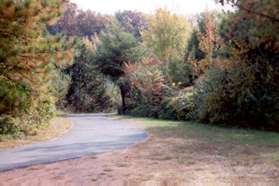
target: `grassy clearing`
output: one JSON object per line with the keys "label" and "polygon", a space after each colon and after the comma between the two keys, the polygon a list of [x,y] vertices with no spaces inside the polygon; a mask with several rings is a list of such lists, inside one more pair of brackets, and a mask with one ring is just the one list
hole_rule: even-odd
{"label": "grassy clearing", "polygon": [[59,136],[63,134],[65,131],[71,127],[71,122],[67,118],[61,117],[57,117],[53,119],[52,119],[50,123],[47,127],[42,130],[38,131],[36,135],[32,136],[26,136],[22,138],[18,139],[15,139],[11,137],[6,136],[1,137],[0,142],[0,149],[4,149],[17,147],[20,146],[37,142],[42,141],[48,140]]}
{"label": "grassy clearing", "polygon": [[228,128],[221,127],[209,125],[193,122],[183,122],[175,121],[161,120],[145,118],[135,118],[127,116],[117,116],[121,119],[134,120],[141,122],[147,130],[153,133],[160,133],[160,136],[166,135],[167,136],[172,135],[177,137],[186,138],[195,138],[204,141],[209,141],[217,143],[222,142],[227,142],[235,144],[252,145],[256,145],[279,146],[279,133],[261,131],[244,129]]}
{"label": "grassy clearing", "polygon": [[[273,184],[278,185],[279,181],[279,133],[233,128],[226,128],[192,122],[184,122],[161,120],[142,118],[135,118],[127,116],[116,116],[117,119],[122,119],[141,124],[150,135],[150,139],[145,143],[140,145],[131,152],[135,156],[128,162],[138,161],[138,164],[134,165],[131,169],[139,169],[138,172],[147,172],[146,174],[154,176],[152,179],[158,179],[172,178],[167,181],[177,180],[181,180],[181,183],[187,183],[198,180],[206,183],[210,182],[215,183],[232,183],[237,185],[240,183],[248,183],[247,186],[254,183]],[[141,160],[148,164],[148,168],[143,166]]]}
{"label": "grassy clearing", "polygon": [[[242,129],[230,128],[226,128],[192,122],[184,122],[160,120],[145,118],[135,118],[127,116],[123,117],[119,117],[120,118],[141,123],[146,130],[148,132],[157,139],[174,140],[181,142],[181,144],[174,143],[172,148],[174,153],[186,149],[192,153],[203,154],[211,154],[219,155],[235,163],[245,165],[249,162],[249,165],[257,165],[258,162],[279,166],[279,133]],[[193,143],[190,145],[187,143],[189,142]],[[177,156],[181,156],[178,153]]]}

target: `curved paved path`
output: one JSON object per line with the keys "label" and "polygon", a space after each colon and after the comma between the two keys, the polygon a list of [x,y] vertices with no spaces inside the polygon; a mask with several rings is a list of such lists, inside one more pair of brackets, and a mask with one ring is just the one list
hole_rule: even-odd
{"label": "curved paved path", "polygon": [[17,168],[21,168],[37,164],[49,163],[64,160],[76,158],[87,155],[110,151],[112,150],[125,148],[145,138],[146,135],[142,129],[135,125],[131,124],[126,121],[119,120],[112,118],[105,114],[96,114],[92,115],[75,115],[69,116],[73,123],[73,127],[64,135],[57,139],[24,146],[18,148],[2,151],[0,151],[0,171],[4,171]]}

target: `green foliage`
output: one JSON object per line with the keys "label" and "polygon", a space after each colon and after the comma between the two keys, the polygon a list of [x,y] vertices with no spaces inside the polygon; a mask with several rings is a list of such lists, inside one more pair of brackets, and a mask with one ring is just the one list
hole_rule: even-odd
{"label": "green foliage", "polygon": [[[243,0],[239,1],[226,1],[239,8],[229,14],[221,14],[214,12],[206,12],[198,16],[194,30],[184,17],[163,9],[157,10],[155,14],[147,18],[142,13],[129,11],[118,12],[114,19],[110,16],[103,16],[90,11],[80,11],[74,4],[68,3],[65,11],[56,24],[51,21],[60,14],[62,0],[16,1],[2,0],[0,4],[0,126],[0,134],[33,134],[54,116],[56,101],[58,106],[76,112],[99,112],[112,108],[114,104],[120,104],[119,96],[110,96],[108,90],[122,96],[122,113],[159,118],[185,120],[196,120],[212,123],[224,123],[237,126],[279,131],[279,89],[278,82],[279,76],[278,11],[278,1]],[[64,32],[66,36],[50,36],[45,29],[46,24],[51,33]],[[75,52],[72,66],[67,66],[71,58],[73,48]],[[73,39],[73,35],[79,37],[80,41]]]}
{"label": "green foliage", "polygon": [[186,91],[186,92],[182,90],[182,91],[179,92],[179,95],[170,98],[166,100],[169,108],[172,109],[175,115],[177,120],[193,120],[194,118],[194,109],[193,96],[193,92]]}
{"label": "green foliage", "polygon": [[94,62],[99,70],[105,75],[111,78],[112,81],[116,83],[119,87],[122,100],[122,112],[125,112],[126,108],[125,98],[129,91],[129,86],[124,82],[118,80],[125,75],[124,69],[124,65],[128,63],[135,63],[141,60],[148,52],[141,46],[133,35],[129,33],[125,32],[116,24],[114,24],[101,34],[99,38],[99,42],[97,43],[96,52],[96,56]]}
{"label": "green foliage", "polygon": [[115,80],[124,75],[123,66],[126,63],[131,62],[133,63],[139,61],[144,53],[144,48],[140,47],[137,41],[132,34],[125,32],[117,25],[112,25],[103,33],[99,37],[99,43],[97,43],[97,46],[95,62],[98,68],[102,73],[111,77]]}
{"label": "green foliage", "polygon": [[3,114],[9,114],[14,112],[18,112],[22,110],[25,110],[31,102],[30,95],[30,90],[27,89],[22,85],[16,82],[6,80],[0,80],[0,85],[1,89],[0,94],[0,113]]}
{"label": "green foliage", "polygon": [[73,60],[74,61],[72,66],[68,67],[65,71],[66,75],[71,77],[71,81],[67,92],[64,99],[61,99],[58,104],[61,109],[65,109],[74,112],[102,112],[108,110],[111,106],[110,98],[106,93],[105,81],[105,77],[97,70],[94,64],[95,56],[94,50],[85,44],[84,41],[80,41],[76,47],[76,53]]}
{"label": "green foliage", "polygon": [[[208,70],[203,78],[196,86],[194,100],[197,113],[197,118],[202,121],[208,121],[214,123],[224,123],[232,125],[269,130],[279,130],[278,124],[279,102],[278,103],[279,87],[277,82],[278,76],[278,68],[279,52],[278,37],[277,33],[279,24],[271,18],[276,18],[278,3],[262,1],[253,1],[245,0],[238,3],[239,10],[229,16],[222,24],[223,29],[220,33],[225,42],[223,48],[230,54],[226,57],[230,60],[218,62]],[[270,16],[269,19],[266,15]]]}
{"label": "green foliage", "polygon": [[37,131],[47,126],[50,120],[50,119],[54,117],[56,113],[55,102],[53,99],[46,97],[45,98],[41,97],[39,102],[33,105],[27,113],[27,114],[22,116],[21,119],[22,121],[26,121],[25,122],[21,124],[21,132],[22,132],[27,135],[34,135],[38,132]]}
{"label": "green foliage", "polygon": [[[196,119],[203,122],[215,123],[269,130],[279,130],[278,122],[279,106],[278,66],[279,55],[278,34],[277,11],[278,3],[273,2],[253,1],[246,0],[237,2],[239,9],[232,13],[224,15],[215,13],[205,13],[198,18],[198,26],[192,35],[186,51],[187,63],[175,62],[177,58],[168,56],[180,56],[174,51],[166,49],[167,43],[158,41],[169,41],[168,37],[171,29],[167,29],[171,22],[167,13],[159,12],[150,20],[150,29],[143,34],[144,41],[153,51],[158,58],[169,62],[155,68],[148,65],[135,66],[127,76],[131,85],[137,89],[132,89],[134,102],[132,113],[143,116],[172,118],[186,120]],[[162,83],[160,87],[168,87],[168,91],[162,91],[159,97],[160,101],[152,102],[153,92],[155,85],[151,77],[156,77],[156,72],[160,72]],[[195,82],[193,93],[185,91],[181,88],[188,86]],[[174,36],[175,40],[180,36]],[[156,16],[161,18],[156,20]],[[168,20],[166,25],[164,20]],[[176,49],[180,47],[171,47]]]}
{"label": "green foliage", "polygon": [[0,92],[1,102],[0,100],[1,133],[21,133],[28,134],[32,129],[36,129],[40,127],[45,123],[53,116],[56,92],[55,88],[53,88],[54,79],[61,68],[65,67],[65,63],[71,56],[71,51],[61,45],[60,38],[56,37],[49,37],[45,30],[45,24],[49,22],[54,18],[60,14],[60,6],[65,1],[55,0],[43,0],[15,1],[5,0],[0,2],[0,12],[1,16],[0,21],[0,57],[1,61],[0,66],[0,84],[1,88]]}
{"label": "green foliage", "polygon": [[185,17],[180,16],[173,14],[169,11],[162,9],[158,9],[153,17],[151,15],[149,22],[147,30],[143,32],[143,38],[144,42],[160,60],[165,62],[170,61],[177,59],[183,59],[186,46],[186,42],[189,36],[191,29],[190,25],[187,21]]}
{"label": "green foliage", "polygon": [[194,29],[188,41],[188,45],[186,49],[186,58],[190,60],[195,60],[199,61],[205,58],[205,54],[199,47],[200,43],[199,36],[199,31],[195,30]]}
{"label": "green foliage", "polygon": [[57,101],[64,99],[68,91],[71,80],[70,76],[64,73],[60,70],[58,70],[54,73],[54,77],[52,83],[52,88],[54,97],[58,100]]}
{"label": "green foliage", "polygon": [[[196,85],[196,86],[194,90],[194,101],[195,107],[197,114],[197,118],[202,121],[209,121],[214,122],[227,119],[229,120],[232,118],[228,118],[228,114],[231,114],[228,112],[224,112],[226,111],[222,109],[227,105],[225,104],[231,104],[230,101],[226,102],[227,103],[222,102],[222,98],[229,98],[228,94],[226,94],[227,89],[224,89],[224,83],[226,82],[225,77],[225,76],[227,72],[216,68],[210,68],[202,78]],[[217,117],[222,114],[223,115],[219,117],[221,118],[215,118]],[[230,113],[233,114],[235,113]]]}
{"label": "green foliage", "polygon": [[19,126],[20,122],[19,122],[18,118],[15,118],[8,115],[1,115],[0,118],[0,135],[8,135],[13,134],[11,135],[16,135],[20,132],[20,128]]}
{"label": "green foliage", "polygon": [[128,105],[128,113],[140,116],[153,117],[157,118],[163,115],[164,110],[161,104],[165,95],[167,95],[169,89],[165,83],[165,78],[160,67],[162,63],[161,61],[151,58],[147,58],[138,63],[134,64],[127,64],[125,67],[125,72],[127,81],[130,87],[129,98],[130,96],[130,101]]}
{"label": "green foliage", "polygon": [[[162,9],[157,10],[156,14],[149,17],[147,24],[141,13],[129,11],[119,12],[115,17],[118,22],[107,27],[105,21],[97,20],[98,16],[92,13],[77,13],[76,7],[70,7],[64,17],[60,25],[70,32],[76,32],[74,25],[79,25],[85,33],[93,32],[85,36],[91,36],[104,30],[94,42],[95,53],[89,54],[87,49],[79,50],[81,55],[75,61],[80,61],[71,67],[72,84],[66,97],[74,107],[80,106],[88,111],[96,111],[97,105],[105,106],[94,101],[105,99],[106,90],[104,83],[107,76],[118,86],[124,108],[122,111],[136,115],[151,117],[185,120],[195,119],[212,123],[225,123],[238,126],[274,130],[278,130],[278,97],[279,93],[277,80],[278,76],[278,63],[279,58],[278,35],[277,9],[279,4],[274,1],[245,0],[241,1],[229,1],[239,7],[232,13],[228,14],[213,12],[206,12],[197,16],[196,26],[193,30],[185,18]],[[87,24],[99,23],[103,27],[95,30]],[[148,49],[153,54],[147,53]],[[76,21],[71,22],[72,17]]]}
{"label": "green foliage", "polygon": [[176,61],[168,62],[164,70],[167,75],[169,81],[175,89],[176,88],[181,88],[186,87],[192,85],[193,79],[192,66],[190,63],[178,60]]}
{"label": "green foliage", "polygon": [[[236,126],[255,128],[269,130],[279,130],[278,121],[279,106],[278,97],[279,88],[278,84],[274,83],[275,79],[278,78],[278,73],[274,73],[273,69],[267,66],[263,67],[256,65],[250,65],[244,64],[241,60],[241,63],[237,62],[227,69],[223,69],[218,67],[212,67],[205,75],[205,76],[201,82],[197,84],[195,91],[194,101],[197,113],[197,118],[201,121],[216,123],[224,123]],[[259,69],[261,73],[254,70]]]}

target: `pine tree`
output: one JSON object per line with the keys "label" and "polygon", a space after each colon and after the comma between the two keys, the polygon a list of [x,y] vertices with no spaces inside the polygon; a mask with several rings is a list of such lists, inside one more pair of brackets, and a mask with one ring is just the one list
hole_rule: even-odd
{"label": "pine tree", "polygon": [[67,60],[71,58],[71,51],[61,45],[60,40],[56,37],[49,37],[45,30],[45,25],[50,22],[60,14],[61,6],[65,0],[0,0],[0,7],[0,82],[1,86],[0,95],[0,133],[4,133],[3,127],[7,122],[7,117],[16,118],[20,119],[21,127],[16,126],[28,134],[29,126],[37,126],[49,119],[52,114],[55,98],[53,94],[54,89],[52,85],[57,70],[63,66]]}

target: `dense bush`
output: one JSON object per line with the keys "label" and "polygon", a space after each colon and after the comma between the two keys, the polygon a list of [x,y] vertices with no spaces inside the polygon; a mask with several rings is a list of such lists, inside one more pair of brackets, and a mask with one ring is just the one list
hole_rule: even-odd
{"label": "dense bush", "polygon": [[[234,126],[238,126],[271,130],[279,130],[278,122],[279,106],[278,108],[279,100],[279,86],[275,82],[278,77],[278,67],[276,71],[267,64],[263,66],[259,64],[253,64],[247,65],[241,60],[231,64],[231,66],[224,69],[216,66],[210,68],[200,82],[196,85],[194,97],[195,108],[197,113],[197,119],[204,122],[230,124]],[[265,63],[265,60],[260,62]]]}
{"label": "dense bush", "polygon": [[194,75],[193,73],[192,64],[180,60],[177,60],[169,62],[162,68],[164,68],[163,70],[168,79],[169,83],[178,88],[182,88],[184,87],[191,86],[193,83],[194,78],[193,75]]}
{"label": "dense bush", "polygon": [[17,82],[6,80],[0,80],[0,85],[1,89],[0,94],[0,113],[3,114],[10,114],[14,112],[19,112],[19,111],[27,109],[28,107],[31,103],[30,95],[32,90],[28,90],[28,88],[21,84]]}
{"label": "dense bush", "polygon": [[158,118],[161,111],[162,113],[161,103],[163,100],[164,95],[168,94],[168,87],[166,86],[164,77],[160,68],[162,62],[158,60],[150,58],[151,59],[145,59],[139,63],[133,64],[126,64],[125,69],[126,78],[130,87],[129,96],[130,94],[130,102],[128,106],[128,110],[127,112],[135,115],[139,115],[149,117],[153,117]]}
{"label": "dense bush", "polygon": [[18,118],[12,117],[9,115],[1,115],[0,118],[0,136],[3,135],[13,135],[15,136],[19,134],[20,132],[20,122]]}
{"label": "dense bush", "polygon": [[101,112],[106,111],[110,109],[112,105],[109,97],[106,93],[105,81],[105,77],[97,70],[94,64],[95,57],[95,53],[93,45],[89,46],[92,41],[84,40],[79,40],[76,45],[75,55],[73,59],[73,65],[69,66],[64,72],[66,76],[70,77],[70,82],[66,93],[64,97],[60,99],[57,105],[60,109],[69,111],[74,112]]}
{"label": "dense bush", "polygon": [[245,0],[238,3],[239,9],[235,13],[230,15],[226,21],[222,23],[224,28],[221,34],[223,40],[228,42],[223,44],[229,54],[226,61],[216,62],[209,69],[196,86],[194,100],[198,119],[202,121],[214,123],[225,123],[230,125],[269,130],[279,130],[278,121],[278,104],[279,106],[278,97],[279,93],[278,74],[279,49],[277,32],[279,28],[279,22],[274,21],[279,9],[275,10],[278,5],[274,2],[266,3],[262,1],[253,1]]}
{"label": "dense bush", "polygon": [[153,54],[141,61],[135,64],[127,64],[125,71],[125,77],[127,80],[130,88],[129,95],[129,103],[127,113],[142,116],[169,119],[176,119],[175,110],[169,106],[167,98],[175,95],[173,92],[177,89],[191,85],[193,80],[192,77],[192,73],[191,64],[184,61],[184,51],[187,44],[186,41],[190,33],[191,27],[187,20],[183,17],[172,13],[164,9],[158,9],[155,14],[149,17],[147,30],[143,31],[143,44],[148,47]]}
{"label": "dense bush", "polygon": [[179,91],[178,95],[172,97],[167,99],[166,100],[168,108],[173,111],[174,114],[176,119],[179,120],[193,120],[194,118],[194,111],[193,92],[192,87],[188,88],[187,88],[184,90]]}
{"label": "dense bush", "polygon": [[65,108],[64,109],[74,112],[102,112],[110,110],[112,106],[110,99],[106,92],[105,81],[105,77],[93,67],[88,67],[88,64],[84,63],[77,63],[71,67],[72,79],[70,85],[67,95],[66,95],[64,104]]}

